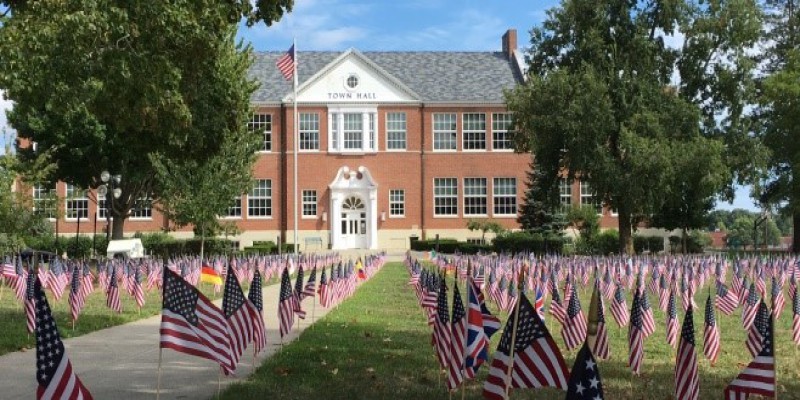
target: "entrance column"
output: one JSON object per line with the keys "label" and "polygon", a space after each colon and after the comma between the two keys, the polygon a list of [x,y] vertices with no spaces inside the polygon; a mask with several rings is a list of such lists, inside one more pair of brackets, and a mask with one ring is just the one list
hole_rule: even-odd
{"label": "entrance column", "polygon": [[369,190],[368,199],[367,225],[368,229],[367,236],[367,248],[374,250],[377,249],[378,243],[378,224],[377,222],[379,215],[377,204],[377,189],[374,187]]}
{"label": "entrance column", "polygon": [[342,247],[341,239],[342,240],[340,228],[342,219],[341,218],[342,194],[337,192],[338,193],[331,192],[330,222],[331,246],[332,249],[337,249]]}

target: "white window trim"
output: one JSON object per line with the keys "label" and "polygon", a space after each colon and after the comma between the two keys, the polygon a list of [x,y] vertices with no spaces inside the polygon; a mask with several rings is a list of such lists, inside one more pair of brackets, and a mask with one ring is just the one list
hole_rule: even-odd
{"label": "white window trim", "polygon": [[[87,195],[84,197],[74,197],[70,198],[68,194],[68,187],[65,188],[64,205],[64,220],[68,222],[76,222],[80,219],[81,221],[85,220],[90,221],[89,204],[89,198],[88,193],[85,189],[77,188],[78,190],[82,190]],[[69,217],[69,211],[68,202],[74,200],[81,201],[85,200],[87,205],[86,209],[87,213],[87,217]]]}
{"label": "white window trim", "polygon": [[[431,182],[433,189],[432,194],[433,206],[432,210],[433,218],[450,219],[456,219],[461,218],[462,208],[460,205],[460,201],[458,191],[458,187],[459,181],[457,177],[434,177]],[[456,213],[451,215],[452,214],[436,214],[436,198],[435,189],[436,191],[435,180],[437,179],[454,179],[456,182]]]}
{"label": "white window trim", "polygon": [[[461,197],[463,204],[463,209],[462,213],[464,217],[488,217],[490,204],[489,199],[489,179],[484,177],[473,177],[469,176],[467,177],[463,177],[462,182],[463,192]],[[467,214],[467,197],[476,198],[480,196],[466,196],[467,189],[466,180],[468,179],[483,179],[485,184],[484,187],[485,192],[484,197],[485,201],[486,213],[480,214]]]}
{"label": "white window trim", "polygon": [[[408,151],[408,141],[409,137],[408,122],[408,113],[404,111],[387,111],[384,115],[385,122],[384,126],[385,146],[385,152],[404,152]],[[389,148],[389,114],[403,114],[405,117],[406,128],[405,131],[405,144],[404,148],[400,149],[393,149]]]}
{"label": "white window trim", "polygon": [[[492,217],[504,219],[513,218],[517,218],[519,211],[520,206],[519,195],[519,191],[517,186],[517,178],[508,176],[502,176],[498,177],[493,177],[492,180],[492,196],[491,194],[492,201],[491,203]],[[517,209],[517,213],[511,214],[506,214],[494,213],[495,201],[495,179],[514,179],[515,185],[515,192],[514,197],[516,201],[515,204],[515,208]],[[504,195],[501,197],[512,197],[509,195]],[[488,212],[488,206],[487,209]]]}
{"label": "white window trim", "polygon": [[[270,220],[274,218],[272,214],[274,214],[274,202],[271,206],[271,215],[267,216],[249,216],[249,203],[250,197],[249,190],[247,194],[243,195],[242,214],[248,220]],[[272,178],[256,178],[256,180],[262,179],[270,182],[270,193],[272,193]],[[270,194],[269,199],[273,200],[272,194]],[[263,197],[259,197],[256,199],[260,199]],[[262,198],[267,198],[266,196]]]}
{"label": "white window trim", "polygon": [[[301,219],[308,220],[315,220],[319,218],[319,197],[316,189],[302,189],[300,192],[301,201],[299,210],[300,212]],[[314,202],[316,213],[315,215],[304,215],[304,211],[305,201],[303,197],[303,191],[315,191],[315,202]]]}
{"label": "white window trim", "polygon": [[[489,151],[490,147],[489,139],[490,140],[489,135],[491,131],[488,129],[491,122],[486,112],[465,112],[461,114],[461,147],[463,152],[468,153],[480,153]],[[484,149],[467,149],[464,142],[465,138],[465,127],[466,125],[464,119],[468,114],[484,114]]]}
{"label": "white window trim", "polygon": [[246,210],[244,202],[244,195],[240,195],[239,197],[240,203],[240,209],[241,215],[237,216],[232,216],[226,215],[222,216],[218,216],[218,219],[225,220],[242,220],[244,215],[245,210]]}
{"label": "white window trim", "polygon": [[[59,197],[57,193],[57,185],[56,187],[51,190],[55,193],[55,197],[53,207],[53,214],[57,216],[57,208]],[[36,189],[35,187],[31,189],[32,194],[31,198],[33,203],[32,211],[36,212],[36,208],[35,195]],[[46,219],[51,222],[56,221],[56,217],[47,217]],[[50,189],[45,188],[43,192],[47,192],[51,191]]]}
{"label": "white window trim", "polygon": [[[321,151],[322,143],[322,119],[319,112],[304,112],[302,113],[298,112],[297,117],[297,131],[294,140],[297,141],[297,145],[298,153],[318,153]],[[317,131],[318,136],[317,141],[317,145],[318,145],[316,149],[302,149],[300,145],[301,140],[300,137],[300,120],[302,114],[315,114],[317,117],[318,128]],[[294,148],[288,153],[293,154]]]}
{"label": "white window trim", "polygon": [[[431,113],[431,151],[438,153],[454,153],[458,152],[459,139],[458,124],[458,113],[446,112]],[[435,141],[435,116],[438,114],[446,114],[455,115],[456,127],[455,129],[456,135],[455,141],[456,147],[455,149],[435,149]]]}
{"label": "white window trim", "polygon": [[[496,114],[503,114],[512,115],[512,112],[494,112],[490,113],[491,121],[487,121],[487,125],[491,127],[491,138],[487,131],[487,142],[489,142],[491,142],[491,151],[501,153],[514,153],[513,142],[511,144],[513,148],[507,149],[496,149],[494,145],[494,135],[495,131],[494,127],[495,117]],[[505,130],[506,134],[510,130]],[[487,143],[487,149],[489,147]]]}
{"label": "white window trim", "polygon": [[[389,216],[387,216],[391,219],[401,219],[406,217],[406,212],[405,214],[406,208],[406,190],[404,189],[390,189],[389,198],[389,208],[388,212]],[[391,212],[392,199],[391,194],[392,191],[402,191],[403,193],[403,199],[402,203],[403,207],[403,214],[397,214],[393,215]]]}
{"label": "white window trim", "polygon": [[[270,124],[270,148],[272,148],[274,143],[274,139],[273,141],[275,131],[274,130],[274,117],[272,113],[265,113],[257,112],[253,115],[265,115],[269,116]],[[260,149],[256,153],[267,154],[273,153],[273,150],[263,150],[263,142],[264,144],[263,135],[263,131],[260,132],[261,139],[260,143],[261,143]],[[227,217],[230,218],[236,218],[234,217]]]}
{"label": "white window trim", "polygon": [[[362,154],[372,154],[377,153],[378,149],[379,138],[378,109],[376,105],[342,106],[328,106],[327,119],[328,147],[327,149],[328,153],[357,155]],[[344,127],[343,114],[362,114],[362,146],[358,149],[344,149]],[[369,135],[370,131],[369,120],[369,113],[374,115],[374,128],[375,137],[374,148],[369,149]],[[336,131],[338,148],[333,147],[333,129],[332,118],[334,114],[340,118],[337,123],[338,133]]]}
{"label": "white window trim", "polygon": [[[586,195],[584,196],[583,185],[584,187],[584,181],[579,181],[579,190],[580,206],[583,207],[584,205],[588,205],[594,207],[595,205],[596,204],[588,203],[584,203],[584,197],[595,199],[596,195]],[[598,216],[602,216],[604,207],[605,207],[601,201],[600,205],[600,209],[598,213],[597,214]],[[586,185],[590,185],[587,182]]]}

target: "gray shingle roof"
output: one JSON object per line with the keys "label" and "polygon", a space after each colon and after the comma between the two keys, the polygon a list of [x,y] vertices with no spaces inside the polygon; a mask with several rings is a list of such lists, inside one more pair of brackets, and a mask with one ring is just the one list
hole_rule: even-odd
{"label": "gray shingle roof", "polygon": [[[420,96],[423,102],[447,102],[504,103],[503,90],[512,88],[523,80],[514,62],[509,61],[502,52],[363,52],[361,54],[390,74]],[[259,82],[260,86],[251,97],[251,101],[258,103],[271,103],[280,102],[282,98],[292,90],[291,82],[284,79],[275,66],[276,61],[284,52],[259,52],[254,54],[254,63],[249,72],[249,76]],[[300,85],[340,56],[343,52],[299,52],[297,56],[298,60],[298,73]]]}

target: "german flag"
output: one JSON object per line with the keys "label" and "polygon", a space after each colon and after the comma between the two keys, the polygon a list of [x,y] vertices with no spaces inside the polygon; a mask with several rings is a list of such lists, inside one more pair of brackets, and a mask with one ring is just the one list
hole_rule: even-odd
{"label": "german flag", "polygon": [[201,282],[205,282],[221,286],[223,282],[221,276],[212,268],[207,266],[203,266],[201,272]]}

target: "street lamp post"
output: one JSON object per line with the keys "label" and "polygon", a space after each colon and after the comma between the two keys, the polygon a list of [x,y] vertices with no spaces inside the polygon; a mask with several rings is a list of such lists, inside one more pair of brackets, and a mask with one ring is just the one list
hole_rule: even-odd
{"label": "street lamp post", "polygon": [[[110,241],[111,233],[111,214],[110,212],[113,208],[113,201],[121,196],[121,190],[119,187],[121,180],[121,175],[112,175],[107,171],[105,170],[101,172],[100,178],[102,183],[97,190],[98,196],[104,198],[104,200],[108,200],[106,205],[107,233],[107,242]],[[108,196],[110,189],[111,196]]]}

